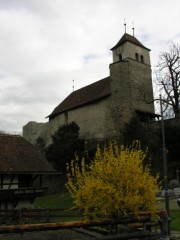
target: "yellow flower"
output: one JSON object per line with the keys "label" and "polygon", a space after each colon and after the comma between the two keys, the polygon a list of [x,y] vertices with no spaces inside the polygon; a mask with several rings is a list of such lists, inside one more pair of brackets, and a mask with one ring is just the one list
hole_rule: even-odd
{"label": "yellow flower", "polygon": [[151,176],[149,166],[144,166],[144,160],[147,155],[147,151],[142,151],[139,141],[134,141],[132,146],[126,147],[122,145],[120,146],[115,142],[110,142],[108,145],[101,149],[98,145],[95,157],[87,167],[84,159],[79,159],[77,155],[74,161],[72,160],[71,164],[67,166],[67,181],[66,186],[71,196],[74,200],[75,207],[82,209],[85,217],[92,217],[97,216],[100,214],[109,217],[121,217],[131,213],[135,213],[139,211],[143,211],[156,212],[155,208],[156,194],[159,188],[158,181],[158,176]]}

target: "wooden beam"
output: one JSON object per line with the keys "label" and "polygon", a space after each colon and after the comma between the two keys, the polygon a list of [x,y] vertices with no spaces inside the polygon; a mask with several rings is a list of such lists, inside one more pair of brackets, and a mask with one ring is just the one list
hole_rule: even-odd
{"label": "wooden beam", "polygon": [[89,220],[77,221],[66,222],[50,223],[32,224],[15,225],[5,226],[0,226],[0,233],[17,233],[23,232],[42,231],[52,230],[63,229],[78,228],[83,227],[98,226],[102,226],[114,224],[116,222],[108,219],[106,220],[99,220],[87,221]]}
{"label": "wooden beam", "polygon": [[15,175],[16,174],[13,174],[10,181],[8,189],[10,189],[14,179]]}
{"label": "wooden beam", "polygon": [[1,189],[3,189],[3,174],[1,174]]}

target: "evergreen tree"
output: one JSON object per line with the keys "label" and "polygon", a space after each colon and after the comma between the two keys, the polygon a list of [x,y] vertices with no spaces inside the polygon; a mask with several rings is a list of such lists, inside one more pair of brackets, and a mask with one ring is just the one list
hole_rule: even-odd
{"label": "evergreen tree", "polygon": [[74,157],[76,153],[81,155],[83,153],[84,149],[84,141],[80,139],[79,138],[79,132],[80,128],[79,127],[75,122],[68,123],[70,124],[60,126],[56,132],[52,136],[52,144],[47,147],[46,150],[46,157],[48,161],[52,163],[55,168],[60,171],[65,172],[66,166],[66,164],[70,162]]}
{"label": "evergreen tree", "polygon": [[172,125],[171,122],[167,121],[166,123],[165,121],[165,135],[166,143],[167,155],[168,173],[169,180],[177,178],[176,177],[176,171],[179,170],[180,170],[180,150],[179,146],[180,136],[180,126],[178,125]]}
{"label": "evergreen tree", "polygon": [[126,126],[124,130],[124,135],[123,140],[124,140],[123,144],[128,145],[135,140],[136,140],[140,141],[141,145],[144,150],[148,148],[148,157],[145,161],[151,165],[151,170],[153,174],[160,173],[160,175],[163,179],[163,170],[162,149],[162,143],[161,130],[160,126],[155,123],[147,123],[149,124],[140,121],[137,117],[133,117],[129,123]]}

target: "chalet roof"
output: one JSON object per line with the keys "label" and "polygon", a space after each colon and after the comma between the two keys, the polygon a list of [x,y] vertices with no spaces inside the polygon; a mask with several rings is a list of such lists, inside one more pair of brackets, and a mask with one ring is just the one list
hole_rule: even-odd
{"label": "chalet roof", "polygon": [[50,165],[46,159],[42,156],[35,146],[30,143],[27,141],[22,137],[18,135],[17,135],[0,134],[0,173],[51,173],[55,172],[54,168]]}
{"label": "chalet roof", "polygon": [[110,95],[110,78],[108,77],[103,79],[89,85],[73,92],[63,101],[58,105],[48,117],[52,118],[63,112],[65,112],[72,109],[94,102]]}
{"label": "chalet roof", "polygon": [[127,41],[132,43],[143,48],[148,50],[149,51],[151,50],[147,48],[133,36],[129,34],[125,33],[121,38],[117,44],[112,48],[110,49],[113,50],[121,45],[126,42],[127,42]]}

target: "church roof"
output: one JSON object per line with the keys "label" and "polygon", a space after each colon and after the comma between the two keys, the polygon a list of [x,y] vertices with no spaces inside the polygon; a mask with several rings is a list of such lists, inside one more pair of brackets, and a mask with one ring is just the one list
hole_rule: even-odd
{"label": "church roof", "polygon": [[48,117],[51,118],[52,118],[58,115],[63,112],[85,105],[96,101],[101,99],[109,95],[110,95],[110,78],[108,77],[91,84],[73,92],[62,102],[58,105]]}
{"label": "church roof", "polygon": [[22,174],[27,173],[25,174],[40,173],[54,173],[55,171],[54,169],[48,162],[39,152],[36,147],[27,141],[22,137],[18,135],[17,135],[0,134],[0,173]]}
{"label": "church roof", "polygon": [[147,48],[133,36],[129,34],[125,33],[121,38],[117,44],[112,48],[110,49],[113,50],[121,45],[126,42],[127,42],[127,41],[132,43],[143,48],[147,49],[149,51],[151,50]]}

